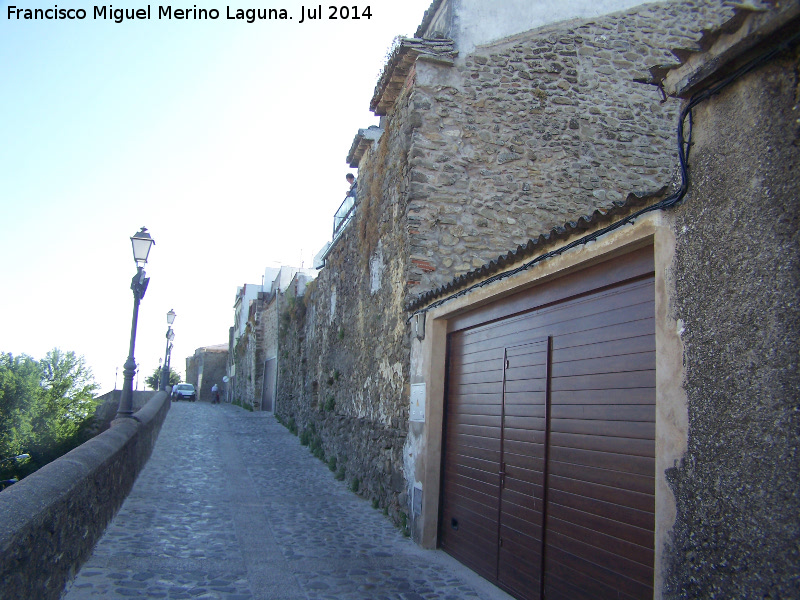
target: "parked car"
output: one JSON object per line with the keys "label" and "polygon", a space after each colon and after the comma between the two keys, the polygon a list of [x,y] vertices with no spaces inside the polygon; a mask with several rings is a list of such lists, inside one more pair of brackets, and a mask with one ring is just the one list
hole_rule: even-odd
{"label": "parked car", "polygon": [[194,386],[192,384],[184,383],[180,383],[173,387],[172,392],[172,396],[173,400],[179,400],[183,399],[193,401],[195,401],[197,396]]}

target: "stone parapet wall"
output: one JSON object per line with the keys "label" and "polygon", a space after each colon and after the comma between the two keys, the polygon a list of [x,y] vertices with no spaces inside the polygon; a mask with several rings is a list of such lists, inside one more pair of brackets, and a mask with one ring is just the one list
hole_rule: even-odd
{"label": "stone parapet wall", "polygon": [[[88,426],[87,439],[95,436],[109,428],[117,413],[121,396],[122,390],[114,390],[96,398],[99,403],[91,420]],[[134,391],[132,398],[132,408],[135,412],[144,407],[154,395],[159,392],[153,391]]]}
{"label": "stone parapet wall", "polygon": [[29,598],[39,600],[57,600],[85,560],[130,491],[137,476],[149,458],[170,404],[167,394],[160,391],[130,419],[121,419],[106,431],[0,493],[0,598]]}
{"label": "stone parapet wall", "polygon": [[656,3],[586,21],[568,21],[523,34],[494,45],[479,47],[450,67],[417,61],[412,100],[408,219],[414,225],[410,233],[412,266],[410,279],[420,281],[413,293],[426,292],[568,221],[625,198],[629,192],[653,192],[673,182],[677,166],[676,128],[679,104],[675,99],[663,100],[657,87],[633,81],[650,77],[648,69],[654,65],[678,63],[670,49],[695,47],[703,29],[717,26],[731,16],[733,3],[692,1]]}

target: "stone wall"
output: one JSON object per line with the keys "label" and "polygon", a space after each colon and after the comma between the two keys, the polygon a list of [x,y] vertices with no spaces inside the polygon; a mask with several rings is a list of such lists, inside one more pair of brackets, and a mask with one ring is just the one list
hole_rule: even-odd
{"label": "stone wall", "polygon": [[280,292],[277,294],[273,295],[264,310],[262,317],[262,326],[261,333],[263,341],[264,353],[264,359],[267,360],[276,357],[278,352],[278,312],[281,301]]}
{"label": "stone wall", "polygon": [[0,598],[35,598],[39,600],[58,600],[66,584],[90,555],[95,544],[127,496],[138,474],[149,458],[170,404],[167,394],[159,391],[132,419],[121,419],[106,431],[0,493]]}
{"label": "stone wall", "polygon": [[233,381],[233,401],[246,404],[252,407],[255,401],[257,339],[255,333],[248,327],[239,338],[234,347],[233,359],[235,366],[236,375]]}
{"label": "stone wall", "polygon": [[695,108],[693,145],[690,157],[691,187],[684,203],[675,211],[676,255],[673,271],[675,286],[674,316],[681,319],[689,422],[688,452],[684,461],[668,473],[676,498],[678,511],[670,553],[666,598],[788,598],[800,595],[797,576],[800,502],[800,421],[796,403],[800,386],[800,312],[796,296],[800,285],[800,203],[800,168],[798,110],[800,98],[800,54],[796,47]]}
{"label": "stone wall", "polygon": [[[117,413],[121,396],[122,390],[114,390],[95,398],[99,403],[91,420],[87,428],[87,439],[95,436],[109,428]],[[133,391],[132,402],[132,407],[133,411],[137,411],[145,406],[145,404],[158,392],[154,391]]]}
{"label": "stone wall", "polygon": [[424,292],[481,265],[557,226],[623,198],[631,191],[655,191],[671,183],[677,164],[676,131],[678,102],[672,98],[664,103],[657,87],[633,82],[649,76],[649,66],[678,62],[670,49],[694,47],[702,29],[717,26],[731,16],[730,2],[683,1],[653,4],[587,21],[570,21],[522,34],[501,43],[477,48],[470,56],[460,56],[454,68],[418,61],[411,103],[413,132],[410,150],[410,188],[408,210],[413,279],[421,283],[413,292]]}
{"label": "stone wall", "polygon": [[356,214],[336,243],[317,279],[308,285],[302,298],[288,297],[282,307],[280,321],[277,415],[285,422],[294,419],[300,431],[308,430],[320,447],[326,460],[336,459],[336,471],[352,485],[357,479],[358,493],[373,500],[401,523],[406,504],[402,452],[407,430],[409,340],[402,303],[407,289],[408,248],[404,221],[410,135],[408,91],[399,100],[394,114],[378,144],[362,158],[359,170],[359,202]]}
{"label": "stone wall", "polygon": [[408,513],[408,492],[415,482],[403,465],[403,447],[408,436],[410,334],[404,302],[491,260],[565,222],[626,197],[629,192],[665,189],[673,182],[677,164],[675,135],[678,101],[663,102],[658,88],[632,82],[648,76],[648,66],[675,61],[668,49],[691,46],[703,28],[718,25],[730,16],[729,2],[658,3],[588,21],[562,23],[479,49],[450,66],[424,57],[417,59],[384,122],[382,139],[360,159],[359,197],[355,215],[328,255],[326,265],[302,301],[289,302],[280,313],[277,416],[311,435],[319,453],[335,459],[349,481],[359,480],[359,493],[375,500],[401,522]]}

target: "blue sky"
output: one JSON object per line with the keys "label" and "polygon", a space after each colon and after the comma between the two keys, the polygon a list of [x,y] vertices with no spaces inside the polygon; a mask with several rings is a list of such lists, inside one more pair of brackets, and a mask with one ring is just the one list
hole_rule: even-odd
{"label": "blue sky", "polygon": [[[333,216],[347,189],[345,157],[357,129],[378,123],[367,107],[394,35],[412,35],[431,0],[371,1],[372,19],[299,22],[301,2],[271,0],[251,3],[197,3],[198,8],[217,8],[222,15],[215,21],[160,21],[155,18],[156,4],[152,4],[152,20],[117,23],[91,19],[91,3],[58,1],[58,8],[87,8],[85,21],[8,20],[8,3],[3,3],[0,19],[0,277],[0,351],[41,357],[53,346],[83,354],[104,391],[110,389],[127,356],[132,304],[129,282],[135,271],[129,238],[144,224],[156,241],[146,270],[152,281],[141,307],[136,357],[145,375],[155,369],[164,352],[167,310],[176,310],[173,365],[183,372],[186,358],[198,347],[226,342],[237,285],[260,282],[266,266],[309,264],[330,235]],[[226,7],[285,8],[295,20],[246,22],[225,20]],[[48,9],[57,4],[17,0],[12,6]],[[117,2],[112,6],[143,8],[147,3]]]}

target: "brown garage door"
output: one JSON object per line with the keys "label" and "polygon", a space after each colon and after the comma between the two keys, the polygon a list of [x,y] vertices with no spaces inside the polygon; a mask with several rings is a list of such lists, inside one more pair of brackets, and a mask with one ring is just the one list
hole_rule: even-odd
{"label": "brown garage door", "polygon": [[444,437],[443,480],[440,544],[447,552],[521,599],[653,598],[655,381],[653,249],[646,249],[453,321],[448,339],[448,379]]}

